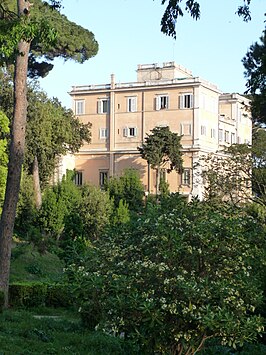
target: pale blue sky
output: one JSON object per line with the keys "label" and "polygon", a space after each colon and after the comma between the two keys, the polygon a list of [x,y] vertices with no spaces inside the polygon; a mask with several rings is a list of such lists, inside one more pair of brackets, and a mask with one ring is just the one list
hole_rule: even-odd
{"label": "pale blue sky", "polygon": [[64,62],[60,60],[55,61],[55,67],[47,78],[41,80],[41,86],[50,97],[57,96],[64,106],[71,107],[71,99],[67,92],[71,90],[72,85],[102,84],[110,82],[110,75],[114,73],[117,82],[123,82],[136,81],[136,70],[138,64],[158,63],[173,61],[191,70],[194,76],[199,76],[215,84],[224,92],[236,92],[243,93],[245,89],[244,69],[241,60],[246,53],[251,44],[259,40],[263,30],[265,17],[263,15],[266,11],[266,0],[252,0],[252,22],[244,23],[235,13],[238,5],[242,3],[242,0],[200,0],[201,6],[201,20],[195,21],[187,14],[177,22],[177,39],[175,40],[164,35],[160,32],[160,20],[165,7],[161,5],[161,0],[63,0],[64,7],[62,11],[70,20],[92,31],[99,44],[99,51],[97,55],[83,64],[78,64],[72,61]]}

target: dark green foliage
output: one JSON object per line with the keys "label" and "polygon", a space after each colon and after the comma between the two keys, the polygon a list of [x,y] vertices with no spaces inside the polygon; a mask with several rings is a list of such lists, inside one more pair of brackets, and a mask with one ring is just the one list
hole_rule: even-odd
{"label": "dark green foliage", "polygon": [[8,355],[19,354],[75,354],[98,355],[129,355],[132,353],[128,343],[126,345],[122,339],[115,338],[107,334],[87,331],[83,328],[75,313],[64,309],[37,308],[29,310],[8,310],[0,315],[0,352]]}
{"label": "dark green foliage", "polygon": [[46,94],[37,85],[30,87],[29,94],[29,102],[27,118],[26,147],[24,169],[31,175],[34,159],[37,156],[40,180],[42,185],[47,184],[53,175],[58,162],[58,157],[70,153],[77,152],[81,146],[85,141],[89,143],[91,139],[91,131],[90,133],[91,123],[85,124],[78,121],[74,116],[73,112],[63,107],[57,99],[49,99]]}
{"label": "dark green foliage", "polygon": [[33,186],[32,176],[29,176],[24,172],[21,181],[21,185],[17,207],[17,211],[15,223],[15,227],[14,229],[16,234],[24,240],[30,241],[37,238],[36,233],[38,234],[37,229],[36,222],[37,212],[35,204]]}
{"label": "dark green foliage", "polygon": [[[161,0],[162,5],[167,4],[166,8],[161,21],[161,31],[165,34],[172,37],[176,38],[176,23],[178,18],[183,16],[185,11],[189,13],[192,17],[194,19],[198,20],[200,17],[200,1],[191,0],[187,0],[183,2],[185,7],[182,7],[182,0]],[[243,4],[238,7],[236,12],[238,16],[242,17],[245,22],[251,20],[251,14],[249,6],[252,0],[243,0]]]}
{"label": "dark green foliage", "polygon": [[181,138],[178,134],[170,131],[169,127],[156,127],[151,130],[151,134],[148,134],[142,147],[139,147],[138,149],[143,158],[147,160],[151,167],[156,169],[163,164],[170,163],[166,168],[170,171],[174,169],[178,171],[182,170],[182,154],[180,150],[182,147],[180,142]]}
{"label": "dark green foliage", "polygon": [[[66,16],[60,14],[57,6],[51,6],[47,1],[35,0],[34,5],[30,10],[30,16],[26,24],[18,22],[15,13],[13,17],[6,18],[0,22],[1,28],[4,35],[0,40],[4,43],[5,55],[0,58],[9,63],[13,63],[15,49],[17,43],[21,37],[31,40],[31,44],[29,62],[29,76],[32,77],[40,76],[45,77],[53,67],[51,63],[55,58],[59,57],[65,60],[71,59],[81,63],[96,55],[98,50],[98,44],[95,39],[93,33],[86,29],[68,20]],[[16,12],[16,4],[15,0],[6,0],[5,9]],[[6,37],[7,33],[9,37],[7,41]]]}
{"label": "dark green foliage", "polygon": [[265,206],[266,206],[266,132],[265,128],[260,127],[256,127],[253,131],[252,150],[253,163],[252,176],[252,183],[253,181],[252,187],[253,191],[257,197],[259,202]]}
{"label": "dark green foliage", "polygon": [[10,284],[9,291],[9,304],[13,306],[26,307],[33,307],[45,304],[45,297],[47,290],[47,285],[42,283],[37,282],[33,283],[28,283],[22,282],[24,283],[20,283]]}
{"label": "dark green foliage", "polygon": [[105,190],[109,192],[110,197],[114,200],[114,206],[118,209],[121,199],[128,204],[129,210],[134,211],[138,211],[142,208],[143,204],[144,194],[144,188],[140,180],[140,176],[138,171],[134,169],[129,168],[124,170],[122,175],[119,177],[112,177],[106,182],[105,186]]}
{"label": "dark green foliage", "polygon": [[266,29],[265,29],[260,39],[260,43],[257,42],[252,45],[246,55],[242,61],[244,65],[245,69],[245,75],[247,79],[247,83],[246,85],[247,89],[246,93],[249,93],[251,96],[251,105],[253,118],[255,122],[262,123],[266,124]]}
{"label": "dark green foliage", "polygon": [[[261,225],[240,210],[225,207],[219,211],[197,201],[187,204],[180,200],[175,208],[162,209],[159,204],[152,208],[149,204],[145,215],[139,216],[138,220],[111,231],[93,244],[91,258],[80,267],[69,266],[77,285],[76,294],[82,307],[89,303],[94,310],[103,315],[98,327],[114,331],[117,336],[123,332],[126,338],[133,340],[139,348],[138,353],[153,354],[157,351],[168,353],[173,351],[181,355],[181,349],[188,354],[192,354],[201,347],[206,339],[215,336],[221,343],[230,347],[254,341],[263,330],[261,317],[254,312],[262,303],[261,274],[265,259],[265,230]],[[94,258],[97,251],[98,261]]]}
{"label": "dark green foliage", "polygon": [[182,165],[183,163],[181,150],[182,146],[180,142],[182,138],[178,134],[170,131],[169,127],[156,127],[151,130],[151,134],[149,134],[145,137],[145,141],[142,145],[142,147],[137,147],[143,159],[147,160],[151,167],[152,168],[157,170],[156,194],[158,195],[159,191],[159,186],[161,178],[161,169],[164,168],[168,173],[175,169],[179,174],[182,170]]}
{"label": "dark green foliage", "polygon": [[68,307],[73,305],[73,298],[72,298],[69,285],[63,284],[51,284],[39,282],[19,282],[10,284],[9,291],[9,302],[11,306],[29,308],[38,306],[55,307]]}

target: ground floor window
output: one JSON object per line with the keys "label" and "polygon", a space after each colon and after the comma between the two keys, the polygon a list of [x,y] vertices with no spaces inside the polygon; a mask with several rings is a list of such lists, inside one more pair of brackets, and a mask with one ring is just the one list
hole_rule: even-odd
{"label": "ground floor window", "polygon": [[104,171],[100,171],[99,174],[99,184],[101,188],[103,188],[108,179],[108,171],[106,170]]}
{"label": "ground floor window", "polygon": [[83,184],[83,173],[80,171],[76,171],[75,175],[74,180],[75,185],[80,186]]}
{"label": "ground floor window", "polygon": [[190,186],[191,184],[191,169],[186,168],[183,170],[182,177],[182,185],[185,185]]}

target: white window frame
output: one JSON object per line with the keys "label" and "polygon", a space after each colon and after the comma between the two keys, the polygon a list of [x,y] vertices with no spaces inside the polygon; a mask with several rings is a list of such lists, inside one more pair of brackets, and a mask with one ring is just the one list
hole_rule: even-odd
{"label": "white window frame", "polygon": [[230,132],[227,130],[225,130],[224,135],[224,140],[226,143],[230,143]]}
{"label": "white window frame", "polygon": [[75,100],[75,114],[77,115],[81,115],[85,114],[85,100],[81,99],[83,100]]}
{"label": "white window frame", "polygon": [[109,131],[108,133],[108,128],[100,128],[99,132],[100,138],[101,139],[107,139],[108,137]]}
{"label": "white window frame", "polygon": [[233,132],[231,132],[231,144],[235,144],[236,142],[236,134]]}
{"label": "white window frame", "polygon": [[182,185],[191,186],[191,179],[192,175],[191,168],[184,168],[181,176],[181,183]]}
{"label": "white window frame", "polygon": [[[103,99],[98,99],[97,104],[97,113],[100,114],[108,114],[109,112],[109,107],[110,105],[109,98],[101,98]],[[104,110],[104,104],[106,101],[106,110]]]}
{"label": "white window frame", "polygon": [[193,94],[191,93],[184,93],[179,96],[179,108],[182,109],[192,109],[193,107],[194,102],[193,98]]}
{"label": "white window frame", "polygon": [[133,126],[127,126],[129,127],[125,127],[123,130],[123,136],[125,137],[132,138],[137,136],[137,127]]}
{"label": "white window frame", "polygon": [[169,107],[169,95],[165,94],[161,94],[163,95],[157,95],[156,98],[156,109],[157,111],[162,110],[168,109]]}
{"label": "white window frame", "polygon": [[127,112],[136,112],[137,110],[137,97],[135,96],[131,96],[133,97],[127,97]]}

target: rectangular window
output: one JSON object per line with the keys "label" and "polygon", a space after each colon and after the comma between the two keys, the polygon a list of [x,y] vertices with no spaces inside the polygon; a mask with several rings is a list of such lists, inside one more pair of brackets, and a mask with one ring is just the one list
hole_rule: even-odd
{"label": "rectangular window", "polygon": [[213,127],[211,130],[211,138],[214,138],[215,140],[216,136],[216,131]]}
{"label": "rectangular window", "polygon": [[235,133],[231,133],[231,144],[235,144],[236,142],[236,137]]}
{"label": "rectangular window", "polygon": [[80,115],[85,113],[85,100],[76,100],[75,103],[75,113],[76,115]]}
{"label": "rectangular window", "polygon": [[136,112],[137,110],[137,97],[128,97],[127,100],[127,112]]}
{"label": "rectangular window", "polygon": [[101,114],[109,113],[109,99],[100,99],[99,101],[98,99],[97,106],[97,111],[100,115]]}
{"label": "rectangular window", "polygon": [[130,137],[128,138],[135,137],[137,136],[137,127],[126,127],[123,129],[123,133],[124,137]]}
{"label": "rectangular window", "polygon": [[108,171],[100,171],[99,174],[99,184],[101,188],[103,188],[108,179]]}
{"label": "rectangular window", "polygon": [[188,109],[193,108],[193,94],[183,94],[179,96],[179,105],[180,109]]}
{"label": "rectangular window", "polygon": [[222,142],[223,140],[223,129],[219,129],[219,142]]}
{"label": "rectangular window", "polygon": [[106,128],[100,128],[100,139],[104,139],[108,138],[108,129]]}
{"label": "rectangular window", "polygon": [[160,95],[156,97],[156,110],[168,109],[169,107],[169,96],[167,95]]}
{"label": "rectangular window", "polygon": [[201,128],[201,135],[207,136],[206,135],[206,126],[202,125]]}
{"label": "rectangular window", "polygon": [[190,123],[186,124],[185,122],[185,124],[181,124],[181,134],[184,135],[191,135],[192,132],[191,125]]}
{"label": "rectangular window", "polygon": [[187,169],[187,168],[183,170],[182,177],[182,185],[185,185],[190,186],[191,184],[191,169]]}
{"label": "rectangular window", "polygon": [[80,186],[83,184],[83,173],[79,171],[78,171],[75,173],[74,180],[75,185]]}
{"label": "rectangular window", "polygon": [[230,138],[229,131],[225,131],[225,134],[224,139],[226,143],[230,143]]}

